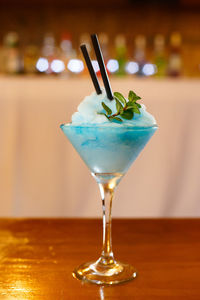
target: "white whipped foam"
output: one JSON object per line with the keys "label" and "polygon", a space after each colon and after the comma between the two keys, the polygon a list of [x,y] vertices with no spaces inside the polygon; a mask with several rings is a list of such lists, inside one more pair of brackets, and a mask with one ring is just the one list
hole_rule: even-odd
{"label": "white whipped foam", "polygon": [[130,126],[147,127],[152,126],[156,124],[156,120],[151,114],[146,111],[146,106],[141,103],[140,114],[134,113],[134,116],[132,120],[128,120],[122,119],[123,121],[122,123],[112,122],[107,119],[104,115],[100,115],[99,113],[105,112],[102,106],[102,101],[111,109],[113,114],[116,113],[116,109],[115,100],[111,101],[108,99],[106,94],[105,89],[102,88],[102,94],[98,95],[94,91],[90,96],[86,96],[83,100],[79,105],[77,110],[72,116],[72,124],[76,125],[89,124],[98,124],[118,126]]}

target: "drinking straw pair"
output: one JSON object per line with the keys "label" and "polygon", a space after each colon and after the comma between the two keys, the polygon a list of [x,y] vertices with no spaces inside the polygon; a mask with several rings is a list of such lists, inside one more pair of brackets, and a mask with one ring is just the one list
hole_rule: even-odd
{"label": "drinking straw pair", "polygon": [[[96,34],[92,34],[91,37],[92,42],[95,52],[99,66],[101,74],[105,88],[107,96],[109,100],[113,100],[113,95],[110,84],[103,57],[101,49],[99,43],[98,38]],[[85,44],[82,44],[80,47],[84,57],[86,64],[92,80],[94,86],[97,94],[101,94],[102,93],[97,77],[95,72],[89,55]]]}

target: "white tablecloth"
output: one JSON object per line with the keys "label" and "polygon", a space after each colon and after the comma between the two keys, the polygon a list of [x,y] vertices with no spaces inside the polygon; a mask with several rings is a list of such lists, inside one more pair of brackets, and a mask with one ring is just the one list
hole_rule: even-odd
{"label": "white tablecloth", "polygon": [[[97,185],[88,170],[58,126],[62,123],[70,121],[70,117],[83,97],[93,91],[91,81],[85,78],[71,79],[65,79],[41,77],[32,78],[24,77],[0,77],[0,190],[0,216],[101,216],[101,203]],[[149,216],[200,216],[200,84],[200,80],[166,80],[125,78],[127,79],[111,79],[113,90],[119,91],[125,94],[131,89],[135,90],[143,98],[148,110],[154,114],[159,125],[159,129],[123,179],[118,187],[113,205],[113,215],[120,217]]]}

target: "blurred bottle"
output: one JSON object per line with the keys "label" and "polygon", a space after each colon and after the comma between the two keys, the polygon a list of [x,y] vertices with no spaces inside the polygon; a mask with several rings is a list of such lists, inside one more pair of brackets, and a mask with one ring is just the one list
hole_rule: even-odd
{"label": "blurred bottle", "polygon": [[116,59],[118,62],[118,70],[116,72],[117,75],[121,75],[122,76],[126,74],[125,69],[125,68],[127,61],[127,52],[126,39],[124,35],[120,34],[121,35],[117,35],[115,39],[115,45]]}
{"label": "blurred bottle", "polygon": [[105,33],[101,33],[97,36],[99,36],[99,40],[101,47],[105,63],[107,63],[110,57],[109,52],[109,38],[107,34]]}
{"label": "blurred bottle", "polygon": [[76,57],[76,53],[75,49],[73,49],[72,43],[71,34],[67,32],[64,32],[61,37],[60,45],[61,53],[60,58],[62,58],[65,62],[69,61],[69,59],[74,58]]}
{"label": "blurred bottle", "polygon": [[54,73],[53,72],[51,68],[51,65],[52,61],[56,59],[58,54],[58,48],[56,48],[55,41],[55,39],[52,33],[47,33],[44,37],[43,43],[42,47],[41,52],[42,57],[47,59],[48,61],[48,69],[44,72],[48,74]]}
{"label": "blurred bottle", "polygon": [[15,32],[8,32],[4,38],[4,64],[3,68],[6,73],[11,74],[17,74],[23,72],[23,61],[22,56],[20,52],[19,45],[19,37],[17,33]]}
{"label": "blurred bottle", "polygon": [[135,41],[134,58],[136,62],[137,63],[139,68],[137,73],[135,73],[139,76],[144,76],[143,69],[144,64],[145,66],[146,60],[146,39],[144,35],[139,35],[135,37]]}
{"label": "blurred bottle", "polygon": [[69,64],[70,59],[72,59],[76,58],[76,53],[75,49],[73,49],[71,34],[68,32],[63,32],[61,36],[60,47],[60,52],[59,59],[64,63],[65,67],[65,68],[62,73],[62,75],[69,75],[70,73],[68,69],[67,68],[68,62]]}
{"label": "blurred bottle", "polygon": [[[91,39],[89,33],[82,33],[80,36],[79,41],[79,45],[84,44],[86,45],[89,55],[90,53],[92,48],[91,45]],[[81,54],[81,51],[80,52]]]}
{"label": "blurred bottle", "polygon": [[167,62],[165,50],[165,39],[163,35],[159,34],[155,36],[154,41],[154,64],[155,64],[157,68],[156,72],[156,76],[161,77],[162,77],[166,76],[167,68]]}
{"label": "blurred bottle", "polygon": [[[77,56],[76,50],[72,47],[72,42],[71,44],[68,48],[68,51],[66,47],[66,49],[67,61],[68,59],[67,66],[67,74],[71,76],[79,76],[83,74],[84,67],[83,60],[81,56],[81,52],[79,51]],[[81,35],[80,42],[83,43],[82,39],[84,39],[83,35],[82,37]]]}
{"label": "blurred bottle", "polygon": [[26,45],[24,52],[24,69],[25,73],[36,73],[37,69],[36,68],[36,64],[39,57],[39,48],[35,45],[31,45],[31,44],[27,46]]}
{"label": "blurred bottle", "polygon": [[181,48],[182,38],[180,34],[181,33],[175,32],[171,34],[170,39],[169,59],[168,62],[168,75],[174,77],[180,76],[182,72],[182,67]]}

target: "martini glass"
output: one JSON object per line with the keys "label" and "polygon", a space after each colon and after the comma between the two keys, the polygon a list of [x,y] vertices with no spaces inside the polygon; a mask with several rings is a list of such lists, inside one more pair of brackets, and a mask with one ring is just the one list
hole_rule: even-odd
{"label": "martini glass", "polygon": [[79,279],[101,285],[110,285],[117,284],[131,280],[136,277],[136,269],[132,266],[115,260],[112,249],[111,224],[112,217],[111,216],[112,202],[115,189],[126,172],[145,146],[156,130],[158,126],[144,127],[119,126],[107,125],[75,125],[71,123],[61,125],[62,130],[88,167],[99,186],[102,200],[103,220],[103,244],[101,256],[97,261],[85,263],[76,268],[73,272],[73,276]]}

